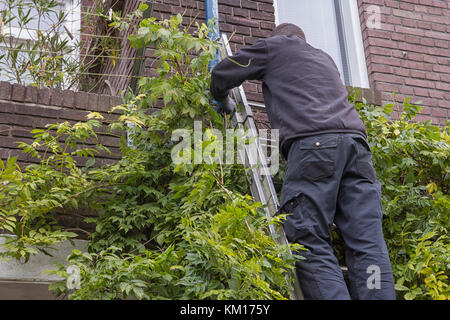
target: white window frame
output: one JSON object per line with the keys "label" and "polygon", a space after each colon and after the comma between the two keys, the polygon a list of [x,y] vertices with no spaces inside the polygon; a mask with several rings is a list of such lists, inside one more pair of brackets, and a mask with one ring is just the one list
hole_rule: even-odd
{"label": "white window frame", "polygon": [[[335,0],[333,4],[340,6],[335,9],[335,12],[341,12],[341,17],[335,17],[340,22],[341,34],[341,46],[340,51],[346,62],[346,72],[347,80],[344,75],[342,75],[344,84],[356,87],[366,88],[370,87],[365,57],[365,53],[363,43],[357,0]],[[274,0],[275,16],[275,24],[278,25],[280,24],[278,5],[278,0]],[[294,2],[299,0],[290,0]]]}
{"label": "white window frame", "polygon": [[[62,3],[64,11],[69,13],[66,17],[64,24],[65,28],[69,31],[72,37],[71,38],[66,31],[61,34],[61,40],[68,40],[68,47],[75,47],[80,40],[81,18],[81,0],[58,0]],[[3,31],[5,36],[15,38],[19,43],[22,41],[27,41],[37,39],[37,30],[33,29],[25,29],[26,33],[22,28],[10,26],[5,26]],[[79,54],[79,50],[77,49],[70,54],[74,59],[78,59]],[[63,88],[65,86],[63,83]]]}

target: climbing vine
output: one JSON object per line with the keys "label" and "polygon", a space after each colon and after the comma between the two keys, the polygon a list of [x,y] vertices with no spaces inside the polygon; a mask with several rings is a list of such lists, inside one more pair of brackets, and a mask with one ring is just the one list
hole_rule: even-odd
{"label": "climbing vine", "polygon": [[[153,46],[157,60],[156,76],[139,80],[139,94],[127,93],[123,103],[110,110],[121,113],[106,129],[130,137],[130,144],[125,137],[120,145],[122,158],[113,164],[99,166],[95,164],[95,154],[108,149],[96,142],[96,130],[104,126],[101,114],[91,112],[86,120],[72,125],[68,123],[50,124],[43,130],[34,130],[34,143],[20,145],[24,151],[39,159],[40,163],[20,169],[12,158],[0,163],[0,227],[11,235],[3,246],[2,256],[26,259],[40,251],[51,254],[52,246],[77,235],[56,224],[57,209],[89,208],[98,212],[98,217],[86,219],[95,226],[86,251],[74,250],[66,262],[80,270],[80,286],[68,286],[70,275],[63,264],[52,272],[64,279],[51,285],[52,292],[73,299],[284,299],[289,297],[290,284],[285,279],[298,257],[289,253],[288,247],[276,244],[267,232],[269,224],[279,225],[284,216],[268,219],[262,212],[261,204],[254,202],[250,196],[246,169],[240,165],[213,161],[173,163],[173,150],[180,142],[171,135],[179,128],[193,133],[195,120],[201,122],[202,141],[198,150],[189,144],[178,156],[190,161],[199,150],[203,159],[216,156],[222,142],[217,136],[227,128],[227,122],[211,108],[210,101],[208,64],[215,54],[218,45],[208,39],[208,27],[194,22],[188,27],[182,27],[182,16],[176,15],[167,20],[143,19],[136,34],[129,38],[133,46],[140,47]],[[350,97],[366,125],[378,179],[383,185],[384,231],[392,262],[398,297],[406,299],[449,299],[449,253],[448,236],[449,144],[448,125],[443,127],[411,121],[421,108],[404,100],[399,119],[391,119],[390,115],[397,105],[373,106]],[[78,157],[87,158],[86,165],[80,167]],[[298,245],[291,245],[292,252],[305,249]],[[276,182],[278,187],[283,175],[282,169]],[[342,262],[342,252],[338,247],[337,254]]]}
{"label": "climbing vine", "polygon": [[[226,128],[222,118],[212,108],[210,102],[208,65],[219,46],[208,38],[208,27],[194,22],[188,29],[182,26],[182,15],[161,22],[152,18],[142,20],[137,34],[129,38],[133,46],[141,47],[153,45],[158,62],[157,76],[139,80],[139,95],[127,94],[123,104],[111,110],[122,114],[108,126],[111,131],[130,132],[131,145],[124,138],[121,145],[122,158],[114,164],[102,167],[93,166],[96,152],[105,149],[99,143],[89,148],[79,147],[85,139],[95,139],[95,129],[102,124],[101,114],[91,113],[87,121],[71,125],[67,123],[49,125],[46,130],[34,130],[34,143],[22,145],[24,151],[40,158],[40,164],[27,167],[24,171],[19,170],[11,158],[2,171],[3,187],[0,192],[1,214],[4,228],[16,236],[7,240],[5,254],[17,258],[48,250],[52,245],[75,236],[54,223],[54,208],[93,208],[100,216],[87,220],[95,225],[95,232],[90,234],[87,252],[75,251],[68,257],[68,263],[80,269],[80,289],[68,288],[66,280],[50,285],[57,295],[66,294],[72,299],[285,299],[289,297],[290,285],[286,277],[297,257],[291,254],[287,245],[278,245],[268,233],[268,225],[279,224],[283,216],[271,219],[265,217],[260,203],[254,202],[250,196],[245,170],[242,165],[208,161],[207,155],[215,156],[214,152],[205,152],[218,146],[217,134]],[[193,130],[195,120],[201,121],[202,133],[201,152],[205,161],[198,163],[173,163],[172,150],[180,141],[172,141],[171,133],[176,129]],[[89,158],[87,166],[79,168],[74,156]],[[65,279],[70,276],[64,266],[53,272]],[[301,245],[291,245],[293,251],[302,249]]]}

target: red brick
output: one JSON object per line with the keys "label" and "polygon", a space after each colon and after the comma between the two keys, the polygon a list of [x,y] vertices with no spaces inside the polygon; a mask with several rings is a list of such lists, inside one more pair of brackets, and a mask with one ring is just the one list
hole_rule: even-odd
{"label": "red brick", "polygon": [[403,20],[402,18],[402,25],[406,27],[415,28],[417,27],[417,20],[409,19],[404,18]]}
{"label": "red brick", "polygon": [[368,62],[384,64],[395,66],[401,66],[403,62],[402,59],[388,57],[382,56],[376,56],[374,55],[369,57]]}
{"label": "red brick", "polygon": [[428,30],[432,29],[432,23],[428,22],[421,21],[417,21],[417,27],[422,29],[426,29]]}
{"label": "red brick", "polygon": [[392,66],[386,65],[375,64],[371,64],[369,68],[368,67],[369,73],[379,72],[380,73],[388,73],[390,74],[394,72],[394,70]]}
{"label": "red brick", "polygon": [[432,39],[422,37],[421,39],[420,37],[420,44],[426,46],[434,46],[434,40]]}
{"label": "red brick", "polygon": [[406,68],[395,68],[394,70],[394,74],[399,76],[408,77],[410,76],[410,70]]}
{"label": "red brick", "polygon": [[446,57],[448,58],[449,51],[446,49],[434,47],[430,47],[427,49],[427,53],[431,55]]}
{"label": "red brick", "polygon": [[430,98],[443,99],[444,97],[444,92],[440,91],[432,90],[429,91]]}
{"label": "red brick", "polygon": [[247,18],[250,17],[250,10],[241,8],[233,7],[232,10],[234,16],[239,16]]}
{"label": "red brick", "polygon": [[272,31],[268,30],[252,29],[254,28],[251,29],[251,35],[254,37],[265,38],[270,37]]}
{"label": "red brick", "polygon": [[245,0],[241,0],[241,6],[244,8],[255,10],[257,9],[258,4],[254,1]]}
{"label": "red brick", "polygon": [[405,41],[409,43],[416,44],[421,44],[422,37],[420,37],[409,35],[405,35],[407,36],[404,36]]}
{"label": "red brick", "polygon": [[430,63],[434,64],[437,63],[437,58],[433,56],[428,55],[424,55],[424,62]]}
{"label": "red brick", "polygon": [[366,36],[378,38],[389,39],[391,38],[391,33],[385,30],[384,30],[369,29],[364,32],[368,35]]}
{"label": "red brick", "polygon": [[12,86],[9,82],[1,81],[0,82],[0,99],[5,100],[10,100],[11,98]]}
{"label": "red brick", "polygon": [[433,15],[442,15],[442,10],[441,8],[429,7],[428,9],[428,13],[432,14]]}
{"label": "red brick", "polygon": [[428,89],[420,88],[414,88],[413,91],[414,89],[414,94],[418,96],[428,97],[429,96]]}
{"label": "red brick", "polygon": [[388,74],[375,73],[372,78],[376,81],[391,83],[398,84],[403,84],[404,82],[404,78],[399,76]]}
{"label": "red brick", "polygon": [[86,115],[89,113],[86,111],[77,110],[67,109],[62,109],[59,115],[60,120],[61,119],[68,120],[83,121],[87,120]]}
{"label": "red brick", "polygon": [[392,50],[391,49],[379,47],[369,46],[367,51],[368,53],[378,55],[391,56],[392,52]]}
{"label": "red brick", "polygon": [[436,120],[429,116],[419,115],[417,115],[414,119],[415,121],[420,122],[433,121],[433,120],[436,121]]}
{"label": "red brick", "polygon": [[425,78],[428,80],[435,80],[435,81],[440,79],[440,78],[439,74],[438,74],[431,72],[426,72],[425,74]]}
{"label": "red brick", "polygon": [[414,11],[418,12],[427,13],[427,7],[425,6],[419,5],[415,5],[414,7]]}
{"label": "red brick", "polygon": [[97,107],[95,111],[97,111],[108,112],[111,108],[110,96],[106,95],[98,95],[98,102]]}
{"label": "red brick", "polygon": [[392,33],[390,36],[390,37],[392,40],[401,41],[406,41],[406,36],[402,34],[396,33]]}
{"label": "red brick", "polygon": [[273,30],[275,27],[275,23],[271,22],[264,22],[264,21],[260,23],[260,25],[262,29],[266,29]]}
{"label": "red brick", "polygon": [[439,65],[435,64],[437,65],[433,65],[433,71],[438,72],[446,73],[450,73],[450,66]]}
{"label": "red brick", "polygon": [[77,92],[75,95],[75,105],[74,105],[76,109],[88,109],[88,93],[84,92]]}
{"label": "red brick", "polygon": [[447,27],[446,25],[433,23],[432,25],[432,29],[433,31],[444,32],[445,34]]}
{"label": "red brick", "polygon": [[431,71],[433,70],[433,66],[434,65],[421,62],[419,62],[408,60],[404,60],[401,64],[402,67],[410,69],[414,69],[427,71]]}
{"label": "red brick", "polygon": [[232,7],[227,6],[220,4],[219,5],[219,13],[228,14],[232,14]]}
{"label": "red brick", "polygon": [[[439,100],[438,102],[440,107],[448,109],[450,109],[450,100]],[[450,116],[450,113],[449,114]]]}
{"label": "red brick", "polygon": [[398,92],[402,94],[411,95],[415,94],[414,93],[414,89],[412,87],[406,86],[402,86],[398,88]]}
{"label": "red brick", "polygon": [[425,78],[426,72],[422,71],[414,70],[412,70],[410,71],[411,77],[416,78],[426,79]]}
{"label": "red brick", "polygon": [[438,82],[436,82],[436,88],[440,90],[449,91],[450,91],[450,83]]}
{"label": "red brick", "polygon": [[250,11],[250,16],[252,19],[259,20],[270,21],[274,21],[274,15],[270,13],[259,11]]}
{"label": "red brick", "polygon": [[[444,49],[449,48],[450,41],[439,40],[435,40],[435,44],[437,47],[446,48]],[[450,57],[450,52],[449,55]]]}
{"label": "red brick", "polygon": [[402,2],[400,2],[400,6],[399,6],[401,10],[411,11],[414,12],[415,10],[415,5],[410,3]]}
{"label": "red brick", "polygon": [[7,125],[0,125],[0,135],[3,136],[8,136],[10,131],[10,129],[11,127]]}
{"label": "red brick", "polygon": [[20,101],[20,102],[24,101],[25,97],[25,87],[21,85],[17,84],[13,84],[12,87],[12,89],[11,100],[16,101]]}
{"label": "red brick", "polygon": [[435,87],[435,82],[427,80],[404,78],[406,84],[409,85],[420,87],[422,87],[434,89]]}
{"label": "red brick", "polygon": [[164,0],[165,3],[170,4],[176,5],[180,5],[180,0]]}
{"label": "red brick", "polygon": [[386,18],[386,22],[392,25],[401,25],[401,18],[392,16],[387,16]]}
{"label": "red brick", "polygon": [[224,4],[229,6],[240,7],[241,3],[241,1],[239,0],[220,0],[221,4]]}
{"label": "red brick", "polygon": [[441,81],[446,82],[450,82],[450,74],[444,74],[440,75],[440,77]]}
{"label": "red brick", "polygon": [[25,89],[25,96],[24,100],[25,102],[36,103],[38,102],[38,88],[33,86],[27,86]]}
{"label": "red brick", "polygon": [[439,117],[446,118],[447,116],[447,111],[446,109],[436,108],[432,108],[431,115],[434,117]]}
{"label": "red brick", "polygon": [[422,29],[412,28],[401,26],[395,26],[395,32],[406,34],[409,34],[419,36],[424,36],[425,32]]}
{"label": "red brick", "polygon": [[397,42],[389,40],[382,39],[376,38],[369,38],[368,41],[369,46],[376,46],[381,47],[392,48],[396,49],[398,46]]}
{"label": "red brick", "polygon": [[246,26],[253,27],[259,27],[260,23],[259,21],[252,20],[245,18],[231,16],[227,16],[226,18],[226,22],[230,23],[230,24]]}
{"label": "red brick", "polygon": [[427,37],[444,40],[446,40],[450,41],[450,34],[449,34],[442,32],[430,31],[428,30],[424,32],[424,35]]}
{"label": "red brick", "polygon": [[51,89],[47,88],[40,88],[38,92],[38,103],[41,104],[46,105],[50,105],[51,91]]}
{"label": "red brick", "polygon": [[59,116],[61,108],[50,107],[46,106],[35,105],[21,104],[16,104],[14,105],[16,114],[20,114],[34,116],[50,118],[54,118],[55,120]]}
{"label": "red brick", "polygon": [[62,93],[62,102],[61,106],[72,108],[74,107],[75,99],[75,92],[70,90],[64,90]]}
{"label": "red brick", "polygon": [[55,89],[50,89],[52,90],[50,104],[54,106],[60,106],[62,105],[62,101],[63,97],[62,94],[62,90],[61,90],[57,88],[53,88]]}
{"label": "red brick", "polygon": [[395,8],[399,8],[399,3],[398,1],[386,0],[384,2],[385,6]]}
{"label": "red brick", "polygon": [[270,4],[259,3],[258,6],[258,10],[259,10],[271,13],[273,14],[274,12],[274,6]]}
{"label": "red brick", "polygon": [[447,24],[448,22],[448,17],[441,16],[427,15],[424,14],[422,18],[425,21],[439,23],[443,24]]}
{"label": "red brick", "polygon": [[428,6],[432,6],[433,4],[433,0],[419,0],[419,4]]}
{"label": "red brick", "polygon": [[422,19],[422,15],[423,14],[412,11],[407,11],[403,10],[393,9],[392,12],[393,15],[396,16],[418,20],[420,20]]}

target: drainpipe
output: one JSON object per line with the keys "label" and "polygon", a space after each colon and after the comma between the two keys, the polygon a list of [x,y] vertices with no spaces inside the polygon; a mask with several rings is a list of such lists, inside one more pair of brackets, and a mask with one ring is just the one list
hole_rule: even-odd
{"label": "drainpipe", "polygon": [[[205,0],[205,4],[206,18],[207,24],[208,24],[214,20],[214,27],[210,32],[210,36],[212,40],[220,40],[219,25],[218,2],[218,0]],[[219,61],[219,56],[217,52],[216,55],[209,65],[209,70],[212,70],[214,67]]]}

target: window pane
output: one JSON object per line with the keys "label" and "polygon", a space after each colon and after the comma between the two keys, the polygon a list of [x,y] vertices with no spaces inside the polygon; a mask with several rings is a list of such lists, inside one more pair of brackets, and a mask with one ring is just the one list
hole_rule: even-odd
{"label": "window pane", "polygon": [[[0,10],[2,16],[12,18],[10,22],[5,25],[5,27],[9,27],[22,29],[20,35],[16,34],[14,35],[17,36],[27,38],[27,34],[31,31],[39,30],[44,31],[55,30],[59,31],[63,30],[63,24],[59,23],[61,19],[60,16],[64,9],[63,1],[49,1],[45,6],[43,5],[39,8],[35,6],[32,1],[28,0],[10,1],[12,0],[0,0]],[[17,29],[13,29],[18,33]],[[51,27],[55,25],[54,29]],[[6,12],[10,11],[9,14]],[[21,20],[22,22],[22,28],[21,25]]]}
{"label": "window pane", "polygon": [[[16,77],[15,70],[21,72],[20,77],[23,83],[27,84],[32,83],[32,79],[30,74],[26,67],[27,63],[29,59],[26,52],[21,51],[14,48],[7,48],[0,46],[0,81],[9,81],[16,82]],[[17,55],[16,59],[8,59],[7,56],[16,51]],[[15,68],[10,64],[14,60],[15,62]]]}
{"label": "window pane", "polygon": [[342,76],[343,74],[342,60],[340,50],[338,31],[334,4],[334,0],[276,0],[277,7],[278,23],[294,23],[303,29],[307,40],[311,45],[328,53],[334,60]]}

